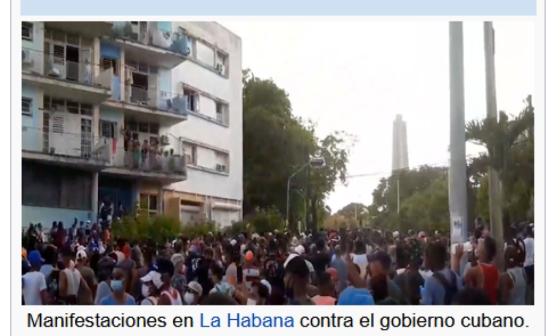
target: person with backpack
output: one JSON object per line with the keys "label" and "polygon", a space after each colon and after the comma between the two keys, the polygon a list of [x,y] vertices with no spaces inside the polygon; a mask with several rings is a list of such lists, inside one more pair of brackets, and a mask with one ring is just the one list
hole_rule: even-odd
{"label": "person with backpack", "polygon": [[446,245],[439,241],[435,241],[428,244],[425,251],[425,261],[426,265],[433,273],[425,279],[424,287],[421,288],[421,304],[426,305],[448,305],[452,303],[454,297],[458,291],[462,289],[462,285],[460,277],[453,271],[446,266],[447,254],[447,249]]}
{"label": "person with backpack", "polygon": [[527,276],[523,267],[523,263],[525,259],[525,250],[523,245],[523,241],[519,239],[520,240],[514,240],[513,245],[507,246],[504,252],[504,257],[506,266],[506,270],[500,275],[499,298],[498,302],[502,304],[513,305],[526,305],[527,283]]}

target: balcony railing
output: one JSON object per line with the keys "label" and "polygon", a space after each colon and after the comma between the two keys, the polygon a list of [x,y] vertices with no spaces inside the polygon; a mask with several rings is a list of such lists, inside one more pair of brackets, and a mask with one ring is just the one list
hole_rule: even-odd
{"label": "balcony railing", "polygon": [[78,62],[67,60],[63,54],[54,54],[27,48],[22,48],[22,71],[37,74],[52,78],[93,86],[99,86],[111,90],[112,70],[110,69],[103,70],[98,64],[95,64],[91,61],[83,60]]}
{"label": "balcony railing", "polygon": [[159,90],[155,88],[148,88],[137,86],[133,84],[125,86],[125,97],[124,101],[127,103],[134,104],[142,107],[146,107],[156,109],[162,112],[186,117],[188,113],[187,105],[188,99],[182,95],[174,95],[170,92]]}
{"label": "balcony railing", "polygon": [[[171,144],[168,137],[163,136],[158,139],[158,144],[148,144],[147,140],[143,143],[137,140],[129,140],[127,146],[124,146],[124,139],[117,140],[120,144],[116,146],[113,158],[113,166],[139,172],[178,175],[186,175],[186,158],[181,149],[179,141],[175,141]],[[161,138],[165,138],[166,144],[158,145]]]}
{"label": "balcony railing", "polygon": [[179,142],[173,144],[148,146],[132,141],[125,148],[123,138],[94,137],[91,133],[76,133],[66,132],[58,125],[53,125],[49,128],[22,127],[22,150],[26,152],[45,154],[54,158],[81,159],[85,163],[90,163],[109,167],[123,168],[132,172],[154,173],[165,175],[186,175],[186,158],[178,146]]}
{"label": "balcony railing", "polygon": [[95,137],[90,133],[77,133],[65,132],[62,126],[56,124],[51,127],[40,128],[26,127],[22,127],[22,149],[29,152],[40,153],[55,157],[77,158],[98,163],[109,164],[111,157],[111,146],[103,139]]}
{"label": "balcony railing", "polygon": [[174,32],[161,30],[157,28],[157,22],[114,22],[112,30],[113,37],[137,43],[155,47],[186,56],[190,55],[192,48],[192,43],[190,38],[186,35],[180,32]]}

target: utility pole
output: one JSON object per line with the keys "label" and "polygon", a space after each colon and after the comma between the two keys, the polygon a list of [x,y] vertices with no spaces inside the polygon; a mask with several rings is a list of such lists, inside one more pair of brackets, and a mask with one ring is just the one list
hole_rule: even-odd
{"label": "utility pole", "polygon": [[464,76],[463,53],[463,29],[462,22],[450,22],[449,26],[450,50],[450,158],[450,162],[448,178],[449,184],[449,199],[451,243],[461,243],[467,241],[467,199],[466,186],[467,182],[465,152],[465,128],[464,105]]}
{"label": "utility pole", "polygon": [[[497,249],[497,255],[496,262],[500,270],[503,263],[503,250],[504,246],[503,239],[502,199],[502,188],[500,178],[497,171],[490,165],[488,172],[489,199],[490,221],[490,229],[494,238],[496,239]],[[485,63],[486,95],[487,120],[493,119],[498,121],[496,93],[495,72],[495,46],[494,31],[492,22],[484,22],[484,43]]]}

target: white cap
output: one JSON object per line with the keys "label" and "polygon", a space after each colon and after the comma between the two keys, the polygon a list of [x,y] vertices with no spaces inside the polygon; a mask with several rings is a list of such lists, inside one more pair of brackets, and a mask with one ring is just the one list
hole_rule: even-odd
{"label": "white cap", "polygon": [[399,232],[398,231],[394,231],[393,234],[393,238],[395,238],[399,237]]}
{"label": "white cap", "polygon": [[305,249],[304,246],[300,245],[299,245],[294,248],[294,252],[299,255],[301,255],[305,253]]}
{"label": "white cap", "polygon": [[196,292],[197,295],[201,296],[203,293],[203,289],[201,285],[196,281],[192,281],[188,283],[187,287],[193,291]]}
{"label": "white cap", "polygon": [[152,282],[158,290],[163,284],[163,283],[161,279],[161,274],[155,271],[150,271],[149,273],[139,279],[143,282]]}
{"label": "white cap", "polygon": [[237,244],[237,240],[233,239],[231,240],[230,241],[230,245],[234,246],[235,245]]}
{"label": "white cap", "polygon": [[111,253],[115,253],[114,254],[117,258],[116,262],[117,264],[125,260],[125,256],[123,252],[116,250],[118,251],[114,251]]}

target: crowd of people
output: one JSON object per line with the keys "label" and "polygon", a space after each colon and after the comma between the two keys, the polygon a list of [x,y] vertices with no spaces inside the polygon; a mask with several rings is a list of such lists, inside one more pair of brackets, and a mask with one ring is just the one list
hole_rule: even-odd
{"label": "crowd of people", "polygon": [[534,258],[533,225],[529,225],[505,246],[502,267],[498,268],[496,242],[484,225],[477,226],[469,241],[462,244],[450,244],[447,238],[437,232],[385,232],[371,229],[323,230],[313,233],[294,234],[276,231],[260,235],[246,233],[230,236],[210,233],[203,237],[182,237],[159,245],[149,241],[112,240],[109,227],[76,222],[67,230],[62,223],[54,223],[50,231],[44,231],[41,225],[31,225],[24,233],[22,255],[22,302],[26,305],[56,304],[63,305],[236,305],[392,305],[507,304],[520,305],[533,303],[534,273]]}

